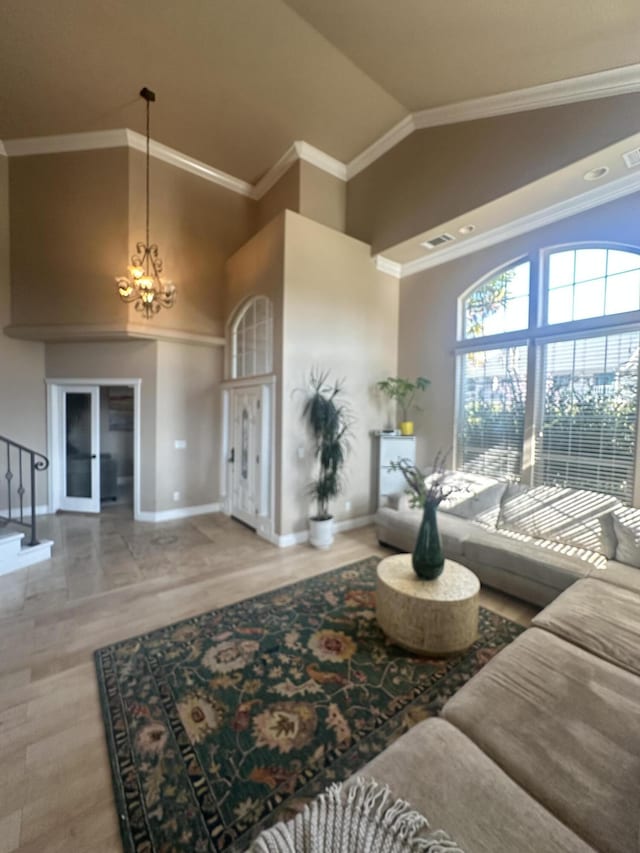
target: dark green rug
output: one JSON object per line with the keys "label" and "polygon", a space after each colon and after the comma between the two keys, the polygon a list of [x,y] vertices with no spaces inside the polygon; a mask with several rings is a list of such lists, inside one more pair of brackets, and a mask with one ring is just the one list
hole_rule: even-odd
{"label": "dark green rug", "polygon": [[415,723],[438,712],[443,703],[523,628],[481,608],[479,641],[465,654],[444,661],[418,658],[386,642],[375,621],[375,569],[379,559],[373,557],[333,571],[99,650],[95,657],[117,804],[125,851],[165,853],[244,850],[258,831],[278,818],[289,817],[329,784],[355,772]]}

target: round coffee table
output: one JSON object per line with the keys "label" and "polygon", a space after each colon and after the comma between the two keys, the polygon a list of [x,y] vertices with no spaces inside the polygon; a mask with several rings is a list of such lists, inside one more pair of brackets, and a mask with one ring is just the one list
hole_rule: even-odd
{"label": "round coffee table", "polygon": [[389,639],[406,649],[425,656],[442,657],[458,653],[469,647],[477,638],[480,582],[470,570],[452,560],[446,560],[442,574],[434,580],[428,581],[418,578],[411,566],[411,554],[398,554],[382,560],[377,569],[376,615],[378,623]]}

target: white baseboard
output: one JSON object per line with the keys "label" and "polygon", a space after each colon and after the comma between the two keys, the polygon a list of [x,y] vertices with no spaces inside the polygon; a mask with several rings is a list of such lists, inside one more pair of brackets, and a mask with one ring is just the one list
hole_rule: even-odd
{"label": "white baseboard", "polygon": [[[35,510],[37,516],[46,515],[50,514],[50,509],[48,503],[43,505],[36,505]],[[8,508],[0,508],[0,516],[8,517]],[[26,518],[30,513],[29,507],[25,506],[24,509],[24,514]],[[16,506],[12,506],[12,513],[14,518],[15,518],[17,510]]]}
{"label": "white baseboard", "polygon": [[[272,534],[268,535],[264,534],[260,534],[266,539],[279,547],[284,548],[306,543],[309,539],[309,530],[284,535]],[[374,515],[368,515],[336,522],[334,525],[334,531],[338,533],[354,529],[365,526],[373,522]]]}
{"label": "white baseboard", "polygon": [[372,523],[375,515],[366,515],[368,516],[363,516],[338,522],[334,526],[335,532],[342,532],[366,526]]}
{"label": "white baseboard", "polygon": [[141,511],[135,516],[135,520],[155,523],[181,519],[201,515],[220,512],[222,507],[219,502],[209,504],[196,506],[182,507],[174,509],[161,511]]}

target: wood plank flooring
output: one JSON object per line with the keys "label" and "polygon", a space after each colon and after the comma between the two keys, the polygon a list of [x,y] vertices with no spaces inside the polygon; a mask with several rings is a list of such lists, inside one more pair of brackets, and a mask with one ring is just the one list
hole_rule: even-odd
{"label": "wood plank flooring", "polygon": [[[332,549],[320,552],[304,545],[279,550],[232,520],[220,514],[155,525],[132,522],[128,509],[116,506],[96,517],[62,515],[43,518],[39,535],[55,540],[53,559],[0,578],[0,853],[20,851],[27,853],[121,853],[121,846],[92,655],[99,647],[374,554],[385,555],[391,552],[377,544],[372,526],[338,535]],[[482,589],[481,604],[527,626],[537,609],[498,592]]]}

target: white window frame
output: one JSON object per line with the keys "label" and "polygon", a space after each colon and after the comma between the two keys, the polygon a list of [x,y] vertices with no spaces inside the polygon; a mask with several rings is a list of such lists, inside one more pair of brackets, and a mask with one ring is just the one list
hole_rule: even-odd
{"label": "white window frame", "polygon": [[[457,341],[455,348],[456,360],[454,439],[454,467],[460,466],[458,437],[462,412],[462,395],[460,357],[470,352],[479,352],[492,349],[526,345],[528,349],[528,372],[521,482],[532,485],[534,477],[536,426],[540,421],[543,377],[541,367],[543,345],[552,342],[640,330],[640,310],[552,324],[546,323],[549,258],[552,254],[564,251],[587,249],[605,249],[629,252],[640,256],[640,247],[606,241],[589,241],[553,245],[528,254],[520,255],[497,267],[467,288],[458,298]],[[466,298],[477,288],[509,269],[527,260],[530,264],[529,323],[525,329],[482,337],[464,338]],[[637,406],[636,442],[632,504],[640,507],[640,399]]]}
{"label": "white window frame", "polygon": [[[230,356],[229,375],[231,379],[243,379],[258,376],[271,374],[273,370],[273,307],[272,300],[265,295],[259,294],[248,299],[239,307],[230,327]],[[244,334],[252,330],[254,336],[256,342],[256,332],[261,325],[265,328],[264,347],[261,351],[264,362],[264,370],[257,371],[256,366],[259,355],[257,347],[254,351],[254,369],[247,372],[244,367],[240,373],[238,367],[240,354],[238,344],[239,332],[241,328]],[[258,304],[263,304],[265,308],[263,320],[247,325],[246,319],[251,309],[255,311]],[[244,361],[249,352],[243,350],[242,355]]]}

